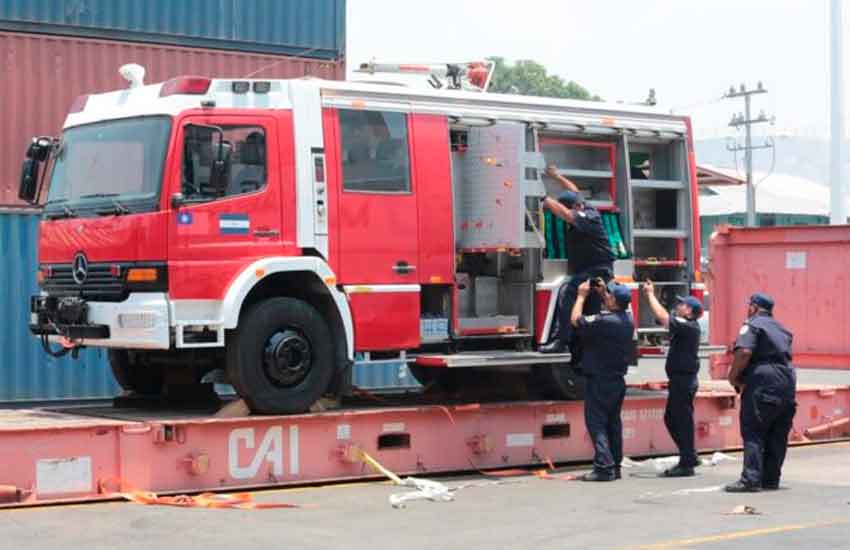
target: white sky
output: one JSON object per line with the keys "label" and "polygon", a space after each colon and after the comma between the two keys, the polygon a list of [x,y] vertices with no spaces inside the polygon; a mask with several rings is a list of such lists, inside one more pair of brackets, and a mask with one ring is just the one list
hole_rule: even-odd
{"label": "white sky", "polygon": [[[760,79],[770,93],[754,97],[754,116],[761,109],[776,117],[776,128],[762,128],[761,133],[785,132],[808,136],[828,136],[829,94],[829,0],[376,0],[347,0],[347,59],[350,70],[373,57],[382,61],[422,62],[465,61],[496,54],[509,60],[532,59],[544,64],[550,72],[577,82],[609,101],[639,102],[646,98],[649,88],[655,88],[660,105],[693,116],[697,138],[728,134],[727,125],[733,112],[743,111],[743,100],[717,100],[730,85],[754,87]],[[850,2],[844,1],[844,52],[845,82],[850,76]],[[845,112],[850,106],[850,99],[845,99]]]}

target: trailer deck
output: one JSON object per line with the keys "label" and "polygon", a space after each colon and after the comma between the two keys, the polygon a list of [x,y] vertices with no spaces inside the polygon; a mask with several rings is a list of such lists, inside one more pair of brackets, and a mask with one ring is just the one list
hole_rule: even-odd
{"label": "trailer deck", "polygon": [[[221,418],[201,413],[86,406],[0,411],[0,452],[5,462],[0,478],[0,498],[3,506],[111,499],[121,492],[137,490],[171,493],[270,487],[375,477],[357,458],[357,449],[364,450],[396,473],[426,475],[432,473],[583,461],[592,458],[592,448],[584,426],[582,402],[541,401],[480,403],[445,400],[442,396],[409,394],[372,396],[345,403],[339,410],[291,416],[256,416]],[[643,384],[630,387],[622,412],[625,452],[629,456],[649,456],[676,452],[662,421],[666,397],[663,384]],[[799,408],[791,439],[796,442],[842,437],[850,434],[850,386],[800,386],[798,393]],[[696,402],[697,446],[701,451],[739,448],[738,401],[731,387],[722,382],[702,381]]]}

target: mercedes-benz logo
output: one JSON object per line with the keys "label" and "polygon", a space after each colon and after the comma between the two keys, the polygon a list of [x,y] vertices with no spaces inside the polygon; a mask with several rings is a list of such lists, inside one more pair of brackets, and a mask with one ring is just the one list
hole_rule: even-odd
{"label": "mercedes-benz logo", "polygon": [[81,252],[74,257],[74,260],[72,266],[72,275],[74,280],[78,285],[82,285],[85,281],[87,277],[88,265],[88,261],[85,255]]}

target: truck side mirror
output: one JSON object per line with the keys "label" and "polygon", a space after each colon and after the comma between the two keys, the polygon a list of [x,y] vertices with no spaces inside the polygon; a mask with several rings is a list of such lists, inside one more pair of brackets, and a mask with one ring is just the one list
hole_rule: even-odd
{"label": "truck side mirror", "polygon": [[39,173],[39,162],[32,158],[27,158],[23,161],[18,196],[18,198],[30,204],[34,204],[37,202]]}
{"label": "truck side mirror", "polygon": [[221,139],[214,158],[210,171],[210,180],[209,178],[210,187],[220,196],[224,196],[228,187],[230,178],[231,156],[232,144]]}

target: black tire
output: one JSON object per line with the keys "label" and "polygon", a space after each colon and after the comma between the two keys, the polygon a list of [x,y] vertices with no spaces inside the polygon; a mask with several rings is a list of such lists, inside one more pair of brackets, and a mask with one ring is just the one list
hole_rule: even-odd
{"label": "black tire", "polygon": [[584,375],[580,374],[571,366],[564,364],[562,365],[537,365],[532,367],[531,380],[531,394],[545,399],[568,400],[584,400],[586,392],[586,379]]}
{"label": "black tire", "polygon": [[125,390],[144,395],[159,395],[163,392],[165,378],[163,369],[161,365],[147,364],[143,359],[141,354],[124,350],[109,350],[109,360],[112,372],[117,383]]}
{"label": "black tire", "polygon": [[290,414],[304,412],[326,392],[333,376],[334,354],[330,330],[318,311],[306,302],[293,298],[278,297],[265,300],[251,307],[240,319],[240,328],[227,334],[226,371],[231,383],[253,412],[267,414]]}

